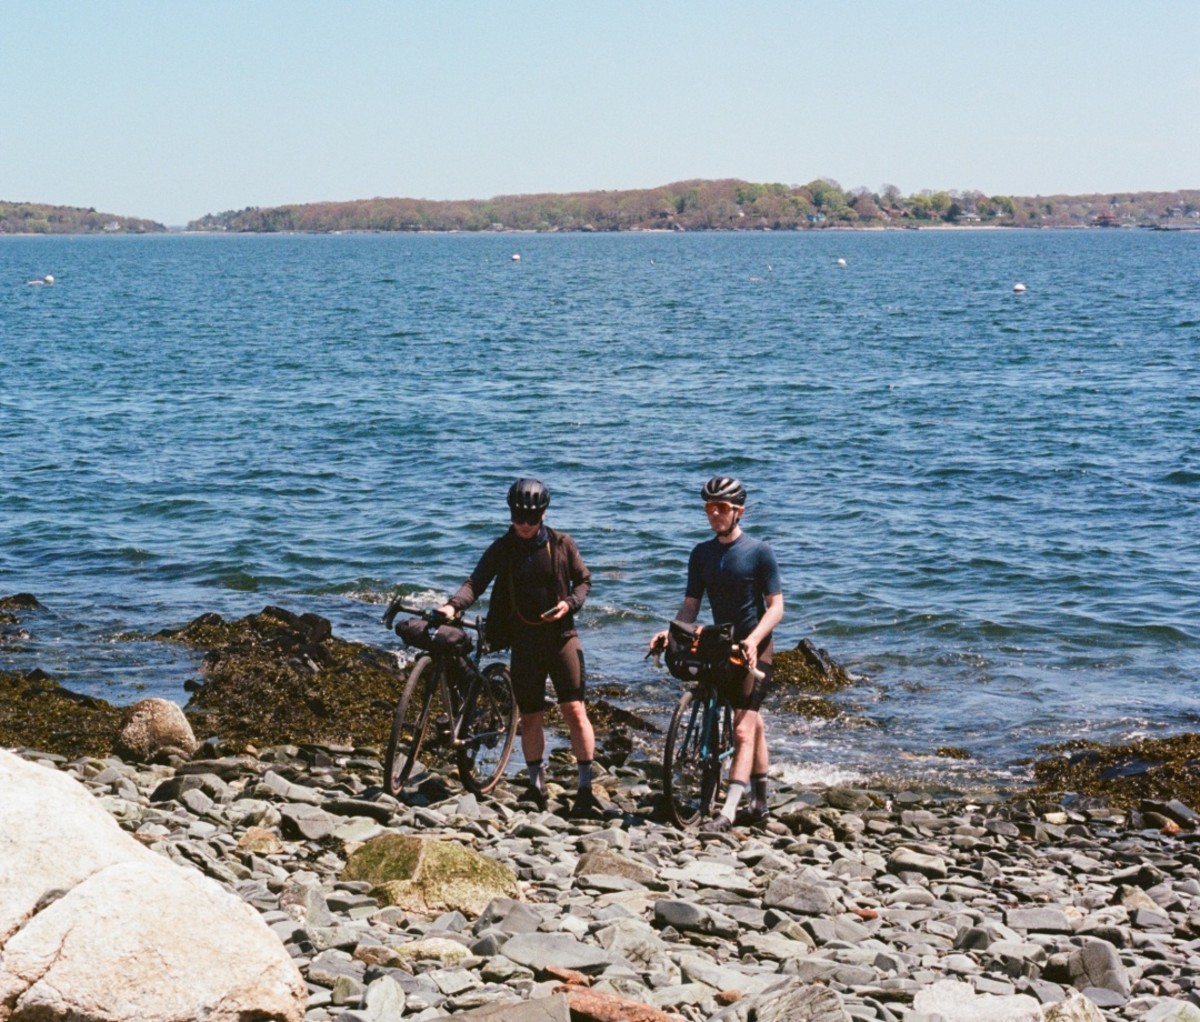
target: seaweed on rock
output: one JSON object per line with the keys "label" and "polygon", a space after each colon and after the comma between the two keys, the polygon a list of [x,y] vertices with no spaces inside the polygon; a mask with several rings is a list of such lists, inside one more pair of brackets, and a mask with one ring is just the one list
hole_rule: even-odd
{"label": "seaweed on rock", "polygon": [[229,623],[216,614],[203,615],[177,631],[160,633],[158,637],[208,651],[202,669],[203,681],[184,708],[198,737],[214,735],[234,744],[314,743],[383,746],[388,739],[394,705],[405,675],[392,656],[381,649],[336,638],[327,620],[311,613],[299,615],[277,607],[267,607],[260,613]]}

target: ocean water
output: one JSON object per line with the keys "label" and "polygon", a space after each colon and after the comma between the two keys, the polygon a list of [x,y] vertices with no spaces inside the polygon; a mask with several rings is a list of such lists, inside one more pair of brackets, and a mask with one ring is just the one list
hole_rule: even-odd
{"label": "ocean water", "polygon": [[[679,607],[688,550],[709,534],[696,490],[714,472],[738,475],[751,493],[746,530],[771,542],[780,561],[786,607],[780,645],[809,638],[857,675],[836,721],[808,721],[776,708],[768,718],[775,765],[788,778],[847,779],[880,772],[963,783],[1019,783],[1040,746],[1079,736],[1108,741],[1196,729],[1200,664],[1200,234],[1117,231],[909,231],[723,235],[207,236],[0,238],[0,593],[33,592],[48,610],[0,641],[0,670],[46,669],[67,686],[121,703],[152,693],[181,701],[196,659],[144,637],[212,610],[234,618],[273,604],[329,616],[339,635],[399,648],[379,623],[380,602],[397,589],[429,601],[451,593],[506,521],[505,490],[516,475],[538,475],[553,491],[550,522],[574,535],[596,578],[581,624],[592,686],[618,687],[626,704],[662,722],[678,686],[643,657],[646,641]],[[945,746],[969,751],[968,761],[934,755]],[[54,287],[25,285],[49,272]]]}

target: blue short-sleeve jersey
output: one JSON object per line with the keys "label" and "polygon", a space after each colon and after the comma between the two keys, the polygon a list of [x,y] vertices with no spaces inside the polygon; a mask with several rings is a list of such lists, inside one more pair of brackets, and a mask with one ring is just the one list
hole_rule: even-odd
{"label": "blue short-sleeve jersey", "polygon": [[777,561],[769,544],[742,533],[733,543],[725,544],[715,537],[699,544],[693,549],[689,560],[686,597],[699,600],[707,595],[715,624],[734,623],[736,639],[741,640],[751,632],[765,613],[767,596],[782,593],[782,587]]}

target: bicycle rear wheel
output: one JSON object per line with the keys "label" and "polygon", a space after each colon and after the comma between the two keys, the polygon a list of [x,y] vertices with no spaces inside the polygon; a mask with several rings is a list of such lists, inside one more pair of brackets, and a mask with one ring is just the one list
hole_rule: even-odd
{"label": "bicycle rear wheel", "polygon": [[400,701],[395,712],[384,767],[384,787],[392,797],[399,797],[411,774],[426,738],[435,706],[440,700],[442,666],[436,663],[428,656],[421,656],[413,664]]}
{"label": "bicycle rear wheel", "polygon": [[721,713],[715,714],[711,722],[712,733],[706,736],[707,699],[698,697],[695,691],[687,691],[681,695],[668,730],[664,752],[663,769],[664,802],[667,817],[674,825],[685,829],[709,817],[721,791],[722,753],[731,737],[726,729],[720,726]]}
{"label": "bicycle rear wheel", "polygon": [[485,795],[492,790],[504,775],[513,748],[517,726],[517,715],[509,670],[505,664],[495,663],[485,668],[471,686],[464,703],[456,753],[460,779],[469,792]]}

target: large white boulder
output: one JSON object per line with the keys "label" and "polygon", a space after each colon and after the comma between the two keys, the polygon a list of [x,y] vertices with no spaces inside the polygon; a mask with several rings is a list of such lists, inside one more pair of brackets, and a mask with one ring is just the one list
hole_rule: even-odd
{"label": "large white boulder", "polygon": [[0,1022],[31,1020],[178,1022],[203,1018],[211,1022],[227,1022],[252,1017],[263,1022],[301,1022],[307,991],[300,973],[281,944],[253,909],[200,873],[171,863],[124,833],[90,794],[66,775],[0,750],[0,985]]}

